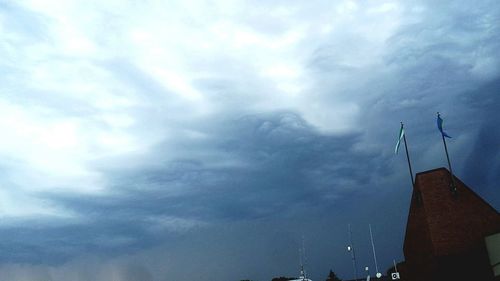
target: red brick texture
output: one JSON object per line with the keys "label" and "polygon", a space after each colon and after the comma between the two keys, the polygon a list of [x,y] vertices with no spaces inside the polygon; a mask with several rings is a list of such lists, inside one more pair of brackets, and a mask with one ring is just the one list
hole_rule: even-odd
{"label": "red brick texture", "polygon": [[498,212],[455,176],[454,181],[457,191],[453,194],[450,188],[451,178],[447,169],[440,168],[417,174],[408,219],[404,244],[404,252],[407,266],[411,276],[410,280],[492,280],[492,273],[489,266],[484,244],[484,237],[494,233],[500,232],[500,216]]}

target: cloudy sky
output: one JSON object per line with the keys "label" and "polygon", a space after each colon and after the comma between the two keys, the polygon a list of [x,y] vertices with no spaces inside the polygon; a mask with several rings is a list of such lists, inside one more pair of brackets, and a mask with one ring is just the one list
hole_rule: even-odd
{"label": "cloudy sky", "polygon": [[368,224],[372,223],[380,268],[385,272],[394,259],[403,260],[402,247],[411,188],[404,154],[393,154],[400,121],[404,121],[415,172],[446,166],[441,139],[435,124],[435,113],[441,111],[448,134],[450,155],[456,175],[499,210],[500,146],[500,4],[496,1],[114,1],[0,1],[0,277],[11,281],[199,280],[204,276],[219,280],[270,280],[273,276],[297,276],[301,241],[306,246],[306,266],[313,280],[323,280],[331,268],[345,279],[353,277],[350,258],[346,252],[347,224],[351,223],[360,267],[374,266],[369,245]]}

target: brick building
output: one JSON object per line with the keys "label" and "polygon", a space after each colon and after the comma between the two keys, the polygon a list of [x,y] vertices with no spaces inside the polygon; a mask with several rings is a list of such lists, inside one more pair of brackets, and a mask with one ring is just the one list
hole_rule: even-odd
{"label": "brick building", "polygon": [[456,192],[452,192],[450,188],[451,179],[449,171],[445,167],[423,172],[417,174],[409,213],[404,244],[405,261],[404,266],[404,280],[420,281],[449,280],[458,280],[479,281],[494,280],[493,275],[485,245],[484,238],[489,235],[500,232],[500,216],[497,211],[462,182],[458,178],[454,177]]}

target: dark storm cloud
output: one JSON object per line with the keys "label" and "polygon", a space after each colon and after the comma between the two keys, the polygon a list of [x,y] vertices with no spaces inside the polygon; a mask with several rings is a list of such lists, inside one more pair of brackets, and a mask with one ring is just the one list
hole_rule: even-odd
{"label": "dark storm cloud", "polygon": [[498,172],[500,168],[498,160],[500,156],[497,148],[500,140],[500,130],[497,125],[499,116],[498,109],[500,105],[500,100],[498,91],[500,84],[500,80],[497,79],[471,92],[464,93],[463,97],[464,103],[468,105],[468,109],[473,112],[471,118],[476,118],[482,120],[481,124],[478,124],[476,137],[471,145],[470,152],[464,160],[463,171],[465,175],[465,180],[476,183],[486,194],[491,194],[492,198],[499,198],[494,195],[495,183],[498,182],[500,176]]}
{"label": "dark storm cloud", "polygon": [[[40,238],[32,242],[39,250],[23,249],[22,244],[33,234],[30,226],[18,226],[23,232],[5,232],[3,236],[8,240],[20,259],[49,261],[52,255],[59,258],[85,251],[105,251],[151,245],[170,232],[182,232],[194,227],[202,227],[207,223],[214,223],[246,221],[269,217],[279,217],[290,218],[302,212],[319,212],[326,210],[339,198],[369,187],[375,177],[387,174],[387,161],[373,155],[353,151],[352,147],[360,135],[354,134],[338,137],[321,135],[294,113],[286,112],[256,116],[246,116],[230,121],[224,121],[223,126],[206,129],[216,136],[210,141],[179,144],[180,150],[202,146],[213,154],[239,162],[243,164],[218,167],[200,157],[179,159],[159,164],[160,168],[139,170],[129,173],[117,173],[112,176],[116,185],[122,186],[119,194],[104,197],[59,195],[51,193],[41,196],[80,214],[85,214],[86,220],[81,224],[39,230]],[[54,254],[53,247],[57,244],[70,252]],[[161,227],[162,219],[174,218],[171,226]],[[161,145],[152,152],[153,156],[164,153]],[[5,259],[13,257],[9,253]],[[213,159],[217,163],[221,159]]]}

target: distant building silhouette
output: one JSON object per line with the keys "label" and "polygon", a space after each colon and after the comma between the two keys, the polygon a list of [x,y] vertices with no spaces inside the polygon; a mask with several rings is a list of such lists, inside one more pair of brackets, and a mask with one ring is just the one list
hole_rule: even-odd
{"label": "distant building silhouette", "polygon": [[500,216],[497,211],[468,187],[459,178],[455,177],[456,194],[450,191],[450,173],[445,167],[432,170],[418,173],[416,177],[407,224],[404,246],[405,263],[400,269],[402,280],[420,281],[455,280],[481,281],[498,280],[494,279],[485,244],[485,237],[500,232]]}

